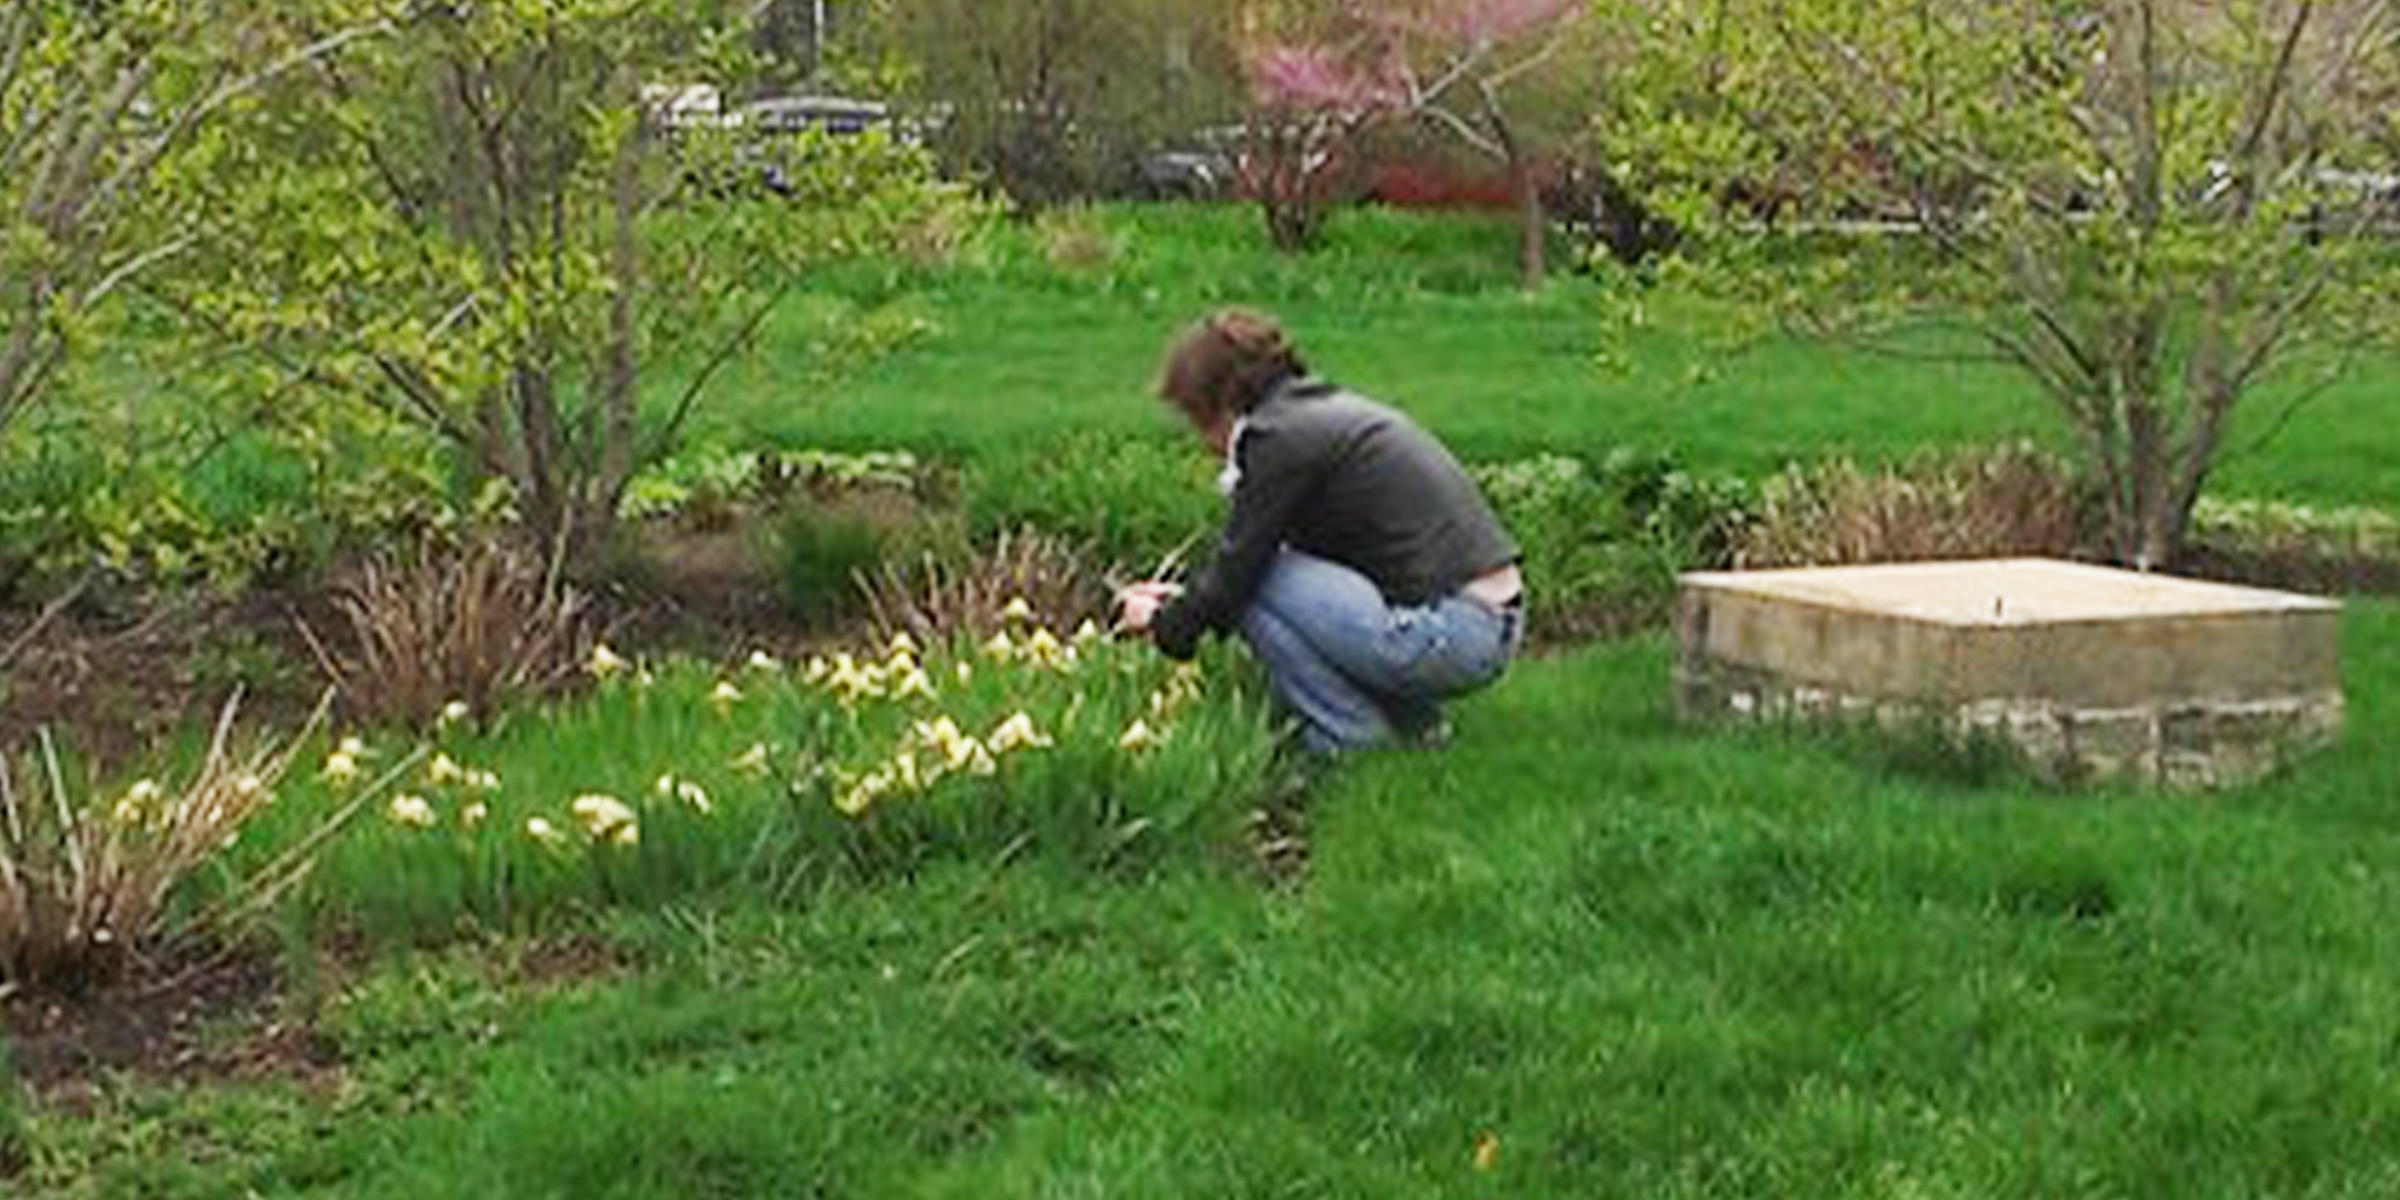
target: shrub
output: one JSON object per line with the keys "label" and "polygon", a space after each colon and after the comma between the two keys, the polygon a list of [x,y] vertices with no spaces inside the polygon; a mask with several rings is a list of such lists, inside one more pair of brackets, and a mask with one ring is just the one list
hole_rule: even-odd
{"label": "shrub", "polygon": [[2391,593],[2400,590],[2400,519],[2378,509],[2356,507],[2317,509],[2286,502],[2202,499],[2195,507],[2183,568],[2198,574],[2272,587],[2331,592]]}
{"label": "shrub", "polygon": [[363,719],[426,726],[457,703],[480,715],[495,712],[506,701],[548,690],[570,677],[590,644],[592,635],[586,600],[547,563],[496,535],[471,535],[456,545],[427,539],[411,551],[385,554],[361,564],[335,589],[335,602],[348,626],[353,654],[343,659],[320,652],[350,711]]}
{"label": "shrub", "polygon": [[1546,637],[1572,637],[1619,632],[1663,622],[1672,604],[1676,576],[1684,570],[1721,562],[1724,546],[1746,518],[1749,494],[1737,481],[1704,479],[1679,469],[1670,457],[1620,451],[1605,457],[1597,468],[1578,458],[1552,455],[1474,467],[1472,472],[1522,550],[1534,629]]}
{"label": "shrub", "polygon": [[2022,556],[2074,557],[2095,543],[2098,509],[2092,494],[2059,459],[2021,441],[1988,448],[1931,452],[1892,467],[1869,471],[1847,460],[1788,470],[1763,487],[1758,521],[1743,535],[1735,557],[1740,566],[1755,568]]}
{"label": "shrub", "polygon": [[1085,545],[1098,558],[1142,573],[1181,550],[1187,552],[1223,518],[1223,502],[1212,484],[1219,465],[1187,444],[1086,434],[1057,443],[988,455],[968,463],[962,482],[962,498],[971,531],[980,539],[1029,527]]}

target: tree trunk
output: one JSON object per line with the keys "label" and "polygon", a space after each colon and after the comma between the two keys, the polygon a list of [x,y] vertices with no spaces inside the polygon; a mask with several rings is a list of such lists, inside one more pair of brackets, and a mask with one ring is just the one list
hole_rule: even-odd
{"label": "tree trunk", "polygon": [[[648,117],[638,114],[619,149],[613,169],[611,204],[614,224],[611,267],[614,287],[609,299],[608,343],[600,381],[602,391],[598,474],[591,491],[591,511],[586,518],[586,531],[593,536],[605,536],[613,522],[616,505],[636,468],[639,375],[636,343],[635,294],[641,270],[637,225],[642,207],[641,164],[647,135]],[[627,102],[639,105],[635,76],[620,72],[620,91]]]}
{"label": "tree trunk", "polygon": [[1484,117],[1504,155],[1520,229],[1519,263],[1521,288],[1527,291],[1538,290],[1546,275],[1546,244],[1547,222],[1537,177],[1537,170],[1489,82],[1480,85]]}
{"label": "tree trunk", "polygon": [[1546,250],[1547,220],[1534,169],[1520,154],[1511,158],[1510,172],[1520,224],[1520,287],[1528,292],[1539,289],[1546,278]]}

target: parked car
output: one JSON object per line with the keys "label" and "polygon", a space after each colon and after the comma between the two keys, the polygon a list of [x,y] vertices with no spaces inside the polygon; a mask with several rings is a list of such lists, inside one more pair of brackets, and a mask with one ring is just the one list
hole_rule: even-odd
{"label": "parked car", "polygon": [[1136,189],[1142,198],[1157,200],[1204,200],[1231,197],[1238,188],[1238,158],[1245,129],[1239,124],[1202,128],[1144,155],[1137,165]]}
{"label": "parked car", "polygon": [[876,127],[892,127],[895,123],[891,108],[883,102],[842,97],[809,95],[776,97],[759,100],[740,106],[735,117],[743,128],[762,134],[794,133],[813,128],[836,134],[857,134]]}

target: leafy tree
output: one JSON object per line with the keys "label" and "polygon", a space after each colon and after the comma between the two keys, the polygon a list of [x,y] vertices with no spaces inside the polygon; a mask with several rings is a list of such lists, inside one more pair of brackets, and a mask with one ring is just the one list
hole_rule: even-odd
{"label": "leafy tree", "polygon": [[2400,75],[2392,6],[2377,0],[1668,0],[1611,7],[1612,28],[1654,66],[1647,92],[1615,110],[1623,162],[1681,219],[1754,233],[1769,212],[1788,236],[1874,225],[1893,236],[1848,239],[1850,254],[1781,256],[1804,269],[1769,274],[1805,318],[1836,331],[1876,333],[1932,317],[1964,322],[1986,356],[2017,366],[2059,410],[2105,496],[2113,554],[2138,568],[2171,568],[2183,546],[2192,508],[2234,430],[2241,403],[2272,384],[2305,398],[2367,335],[2389,327],[2375,313],[2392,282],[2392,249],[2380,236],[2394,219],[2392,87]]}
{"label": "leafy tree", "polygon": [[379,30],[373,22],[337,28],[275,56],[259,56],[244,41],[259,23],[264,6],[232,0],[119,0],[13,0],[0,15],[0,432],[36,405],[56,382],[95,313],[129,284],[193,249],[189,209],[151,185],[164,164],[230,102],[272,78]]}
{"label": "leafy tree", "polygon": [[[708,122],[670,123],[654,89],[739,75],[744,28],[726,9],[674,0],[506,0],[402,12],[403,34],[315,66],[210,143],[191,180],[206,197],[214,272],[185,281],[175,300],[216,338],[258,350],[293,378],[351,397],[447,440],[472,476],[503,483],[532,531],[563,546],[605,536],[633,473],[669,448],[716,375],[743,350],[810,263],[964,229],[939,217],[957,198],[933,183],[922,155],[879,134],[746,143]],[[279,36],[303,43],[328,24],[355,19],[354,0],[322,0],[287,15]]]}

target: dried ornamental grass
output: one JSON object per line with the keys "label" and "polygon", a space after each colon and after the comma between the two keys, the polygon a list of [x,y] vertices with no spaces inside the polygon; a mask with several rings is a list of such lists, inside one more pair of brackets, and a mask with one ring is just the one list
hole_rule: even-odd
{"label": "dried ornamental grass", "polygon": [[1736,565],[1749,569],[2023,556],[2076,557],[2092,544],[2094,506],[2088,493],[2063,463],[2026,443],[2015,443],[1978,450],[1922,456],[1900,467],[1868,471],[1846,460],[1788,472],[1762,488],[1760,513],[1735,550]]}
{"label": "dried ornamental grass", "polygon": [[984,639],[1026,616],[1062,629],[1102,613],[1111,593],[1103,573],[1092,568],[1083,552],[1064,539],[1032,532],[1002,534],[992,546],[961,558],[941,558],[928,554],[913,563],[887,564],[862,580],[873,628],[881,641],[904,633],[919,643],[932,644],[961,633]]}
{"label": "dried ornamental grass", "polygon": [[77,795],[47,734],[21,780],[17,767],[0,758],[0,978],[10,985],[74,991],[107,981],[138,957],[156,954],[181,938],[227,941],[307,875],[315,851],[377,791],[373,787],[319,824],[314,833],[228,884],[213,900],[187,915],[170,918],[170,903],[184,884],[230,849],[248,824],[275,803],[277,787],[288,775],[297,751],[322,723],[327,706],[322,703],[299,735],[239,753],[232,746],[238,696],[225,706],[202,763],[184,784],[172,787],[144,778],[115,798]]}
{"label": "dried ornamental grass", "polygon": [[488,714],[509,699],[548,691],[580,668],[592,637],[585,599],[541,561],[499,540],[484,537],[451,551],[427,544],[406,557],[392,556],[365,563],[336,594],[356,651],[346,660],[320,652],[350,711],[364,719],[423,726],[459,709]]}

